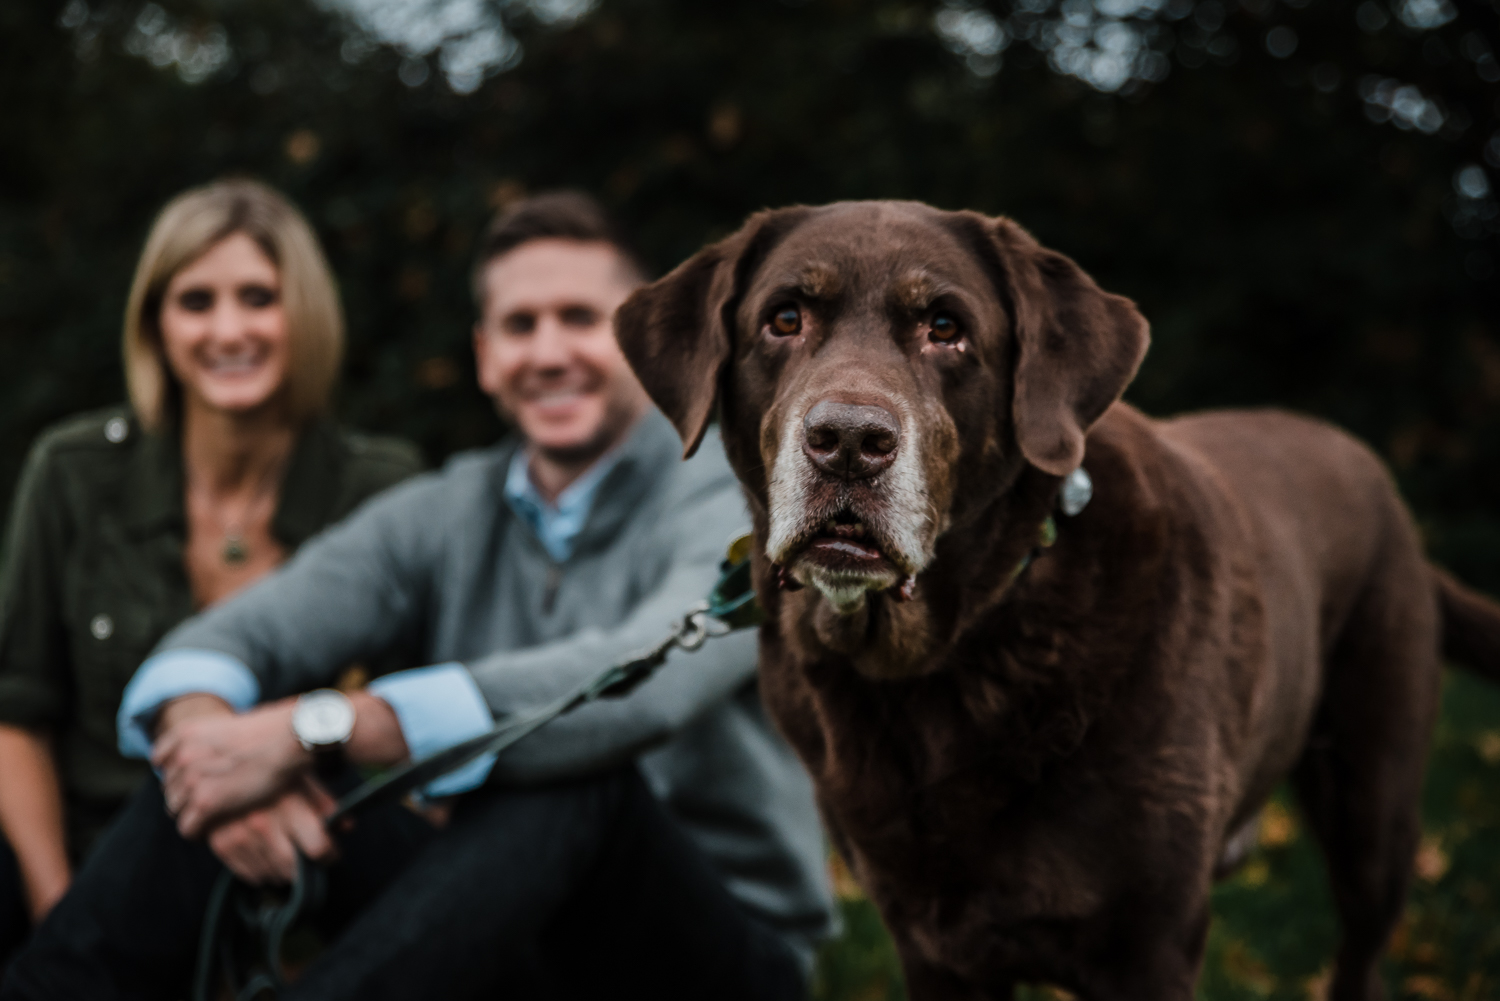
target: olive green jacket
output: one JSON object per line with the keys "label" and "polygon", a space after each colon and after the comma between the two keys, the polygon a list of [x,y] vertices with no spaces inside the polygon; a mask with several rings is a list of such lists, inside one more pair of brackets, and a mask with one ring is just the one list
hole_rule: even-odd
{"label": "olive green jacket", "polygon": [[[0,577],[0,722],[51,731],[65,800],[70,852],[80,857],[146,773],[144,762],[125,759],[117,750],[116,713],[126,682],[164,634],[196,611],[183,561],[186,530],[182,461],[178,434],[146,434],[123,408],[89,413],[60,423],[40,436],[25,465],[10,516]],[[290,551],[355,508],[366,498],[420,470],[417,451],[405,442],[344,432],[325,422],[314,422],[299,438],[287,469],[270,531]]]}

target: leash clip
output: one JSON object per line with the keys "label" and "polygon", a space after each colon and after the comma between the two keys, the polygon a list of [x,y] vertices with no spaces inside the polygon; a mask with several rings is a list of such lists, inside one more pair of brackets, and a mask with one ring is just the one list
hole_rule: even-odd
{"label": "leash clip", "polygon": [[731,627],[710,614],[710,604],[706,601],[701,601],[692,607],[686,616],[674,626],[675,644],[678,648],[688,652],[696,651],[710,638],[725,635],[732,631]]}

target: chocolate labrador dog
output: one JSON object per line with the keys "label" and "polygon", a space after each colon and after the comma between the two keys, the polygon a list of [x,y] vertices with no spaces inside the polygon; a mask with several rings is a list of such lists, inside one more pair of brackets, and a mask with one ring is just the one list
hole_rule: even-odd
{"label": "chocolate labrador dog", "polygon": [[[1365,1001],[1383,996],[1376,961],[1400,913],[1418,835],[1418,798],[1437,705],[1442,647],[1491,673],[1500,662],[1500,609],[1432,568],[1381,461],[1345,434],[1314,421],[1274,411],[1210,413],[1158,422],[1117,401],[1147,351],[1148,325],[1129,300],[1102,292],[1083,271],[1008,220],[894,201],[768,210],[632,297],[617,314],[618,338],[640,379],[693,452],[714,414],[754,515],[756,586],[767,615],[759,644],[764,700],[813,776],[831,836],[880,910],[898,946],[913,999],[1009,999],[1018,982],[1051,982],[1087,999],[1191,1000],[1208,930],[1210,879],[1253,839],[1253,820],[1275,785],[1290,773],[1325,854],[1344,930],[1331,995]],[[1093,481],[1093,500],[1080,510],[1081,466]]]}

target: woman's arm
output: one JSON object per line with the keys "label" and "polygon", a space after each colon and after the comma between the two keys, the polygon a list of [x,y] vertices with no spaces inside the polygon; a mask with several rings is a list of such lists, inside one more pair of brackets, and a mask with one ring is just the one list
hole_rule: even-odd
{"label": "woman's arm", "polygon": [[6,779],[0,786],[0,828],[16,855],[27,898],[27,906],[33,923],[39,922],[68,889],[71,875],[65,840],[61,791],[49,740],[38,731],[0,724],[0,772]]}
{"label": "woman's arm", "polygon": [[15,854],[33,922],[43,917],[66,891],[71,878],[64,827],[61,784],[50,739],[55,726],[65,721],[72,692],[72,664],[65,641],[62,568],[75,538],[72,506],[58,467],[63,451],[113,446],[98,427],[86,435],[71,425],[43,435],[31,449],[10,513],[0,573],[0,777],[0,830]]}

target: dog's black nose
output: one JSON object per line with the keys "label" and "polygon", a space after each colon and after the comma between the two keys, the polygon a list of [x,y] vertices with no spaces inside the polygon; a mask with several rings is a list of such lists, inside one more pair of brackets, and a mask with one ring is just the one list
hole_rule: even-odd
{"label": "dog's black nose", "polygon": [[844,403],[824,400],[811,408],[804,419],[804,452],[819,469],[843,479],[859,479],[874,476],[893,462],[899,445],[900,425],[894,416],[882,407]]}

